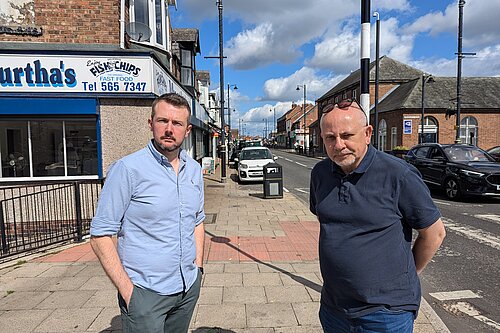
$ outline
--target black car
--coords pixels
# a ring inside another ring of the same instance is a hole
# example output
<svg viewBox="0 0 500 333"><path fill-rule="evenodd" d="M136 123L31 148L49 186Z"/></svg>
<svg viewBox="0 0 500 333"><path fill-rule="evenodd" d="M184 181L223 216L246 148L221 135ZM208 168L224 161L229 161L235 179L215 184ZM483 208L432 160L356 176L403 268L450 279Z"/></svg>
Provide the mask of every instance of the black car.
<svg viewBox="0 0 500 333"><path fill-rule="evenodd" d="M471 145L459 144L435 144L423 144L413 147L404 157L405 160L416 167L421 173L423 179L426 184L440 187L444 189L447 197L451 199L457 199L465 195L500 196L500 163L496 162L491 156L481 149Z"/></svg>
<svg viewBox="0 0 500 333"><path fill-rule="evenodd" d="M495 146L497 147L493 147L485 151L493 157L498 161L500 161L500 146Z"/></svg>

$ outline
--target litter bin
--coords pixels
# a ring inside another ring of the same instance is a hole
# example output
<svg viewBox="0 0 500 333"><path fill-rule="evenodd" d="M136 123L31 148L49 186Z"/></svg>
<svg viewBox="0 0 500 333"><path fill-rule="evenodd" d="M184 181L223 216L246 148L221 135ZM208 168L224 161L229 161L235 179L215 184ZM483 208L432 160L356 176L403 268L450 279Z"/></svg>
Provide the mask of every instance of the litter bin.
<svg viewBox="0 0 500 333"><path fill-rule="evenodd" d="M283 187L282 166L276 163L271 162L264 166L263 171L264 198L268 199L269 198L283 198Z"/></svg>

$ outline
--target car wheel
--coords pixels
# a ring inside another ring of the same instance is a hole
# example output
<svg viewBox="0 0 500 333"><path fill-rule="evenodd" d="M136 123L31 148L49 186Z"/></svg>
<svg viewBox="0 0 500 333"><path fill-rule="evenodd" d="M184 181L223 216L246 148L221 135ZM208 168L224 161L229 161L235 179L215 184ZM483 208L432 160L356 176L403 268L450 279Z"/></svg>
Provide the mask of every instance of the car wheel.
<svg viewBox="0 0 500 333"><path fill-rule="evenodd" d="M454 178L449 178L445 180L445 185L444 187L446 196L450 199L455 200L456 200L461 197L461 192L460 187L457 180Z"/></svg>

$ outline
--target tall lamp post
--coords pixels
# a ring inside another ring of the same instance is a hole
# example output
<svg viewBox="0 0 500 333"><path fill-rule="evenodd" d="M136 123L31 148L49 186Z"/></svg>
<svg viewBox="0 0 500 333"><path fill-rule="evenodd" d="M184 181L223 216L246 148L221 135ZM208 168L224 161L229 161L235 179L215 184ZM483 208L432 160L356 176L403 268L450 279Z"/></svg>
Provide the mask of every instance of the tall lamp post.
<svg viewBox="0 0 500 333"><path fill-rule="evenodd" d="M306 139L306 84L301 84L303 85L297 85L296 90L303 90L303 116L304 120L303 133L304 143L303 147L304 153L305 155Z"/></svg>
<svg viewBox="0 0 500 333"><path fill-rule="evenodd" d="M274 131L273 138L273 142L277 133L276 115L275 108L272 109L270 109L270 112L273 112L273 133Z"/></svg>
<svg viewBox="0 0 500 333"><path fill-rule="evenodd" d="M430 83L435 82L435 81L432 75L430 75L422 74L422 94L421 99L422 97L421 104L421 132L419 138L420 138L419 142L420 144L424 143L424 129L425 109L425 87L426 83Z"/></svg>
<svg viewBox="0 0 500 333"><path fill-rule="evenodd" d="M231 131L231 118L230 99L230 89L232 86L234 90L237 90L238 88L236 84L230 85L228 82L227 87L227 101L228 119L228 124L229 134L228 141L231 141L232 136Z"/></svg>

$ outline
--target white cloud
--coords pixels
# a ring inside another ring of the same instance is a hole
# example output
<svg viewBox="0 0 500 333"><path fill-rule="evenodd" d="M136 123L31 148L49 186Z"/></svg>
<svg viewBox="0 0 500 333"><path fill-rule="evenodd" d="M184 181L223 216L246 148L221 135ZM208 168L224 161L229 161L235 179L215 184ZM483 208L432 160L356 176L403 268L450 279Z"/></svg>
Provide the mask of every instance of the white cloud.
<svg viewBox="0 0 500 333"><path fill-rule="evenodd" d="M463 9L463 43L464 47L484 47L490 44L498 42L498 31L500 31L500 20L498 20L498 13L500 13L500 0L492 0L488 1L480 0L467 0ZM457 34L458 20L458 4L455 2L447 6L443 13L439 11L427 14L419 18L404 28L409 33L417 33L428 32L432 37L441 33L448 33Z"/></svg>
<svg viewBox="0 0 500 333"><path fill-rule="evenodd" d="M267 80L264 84L264 100L274 100L278 101L283 100L301 100L303 92L296 91L297 85L306 85L306 89L307 99L316 99L320 97L329 89L339 82L345 76L334 76L320 75L317 71L309 67L303 67L287 77L274 78Z"/></svg>
<svg viewBox="0 0 500 333"><path fill-rule="evenodd" d="M498 56L500 53L500 44L489 46L477 51L477 55L474 57L467 57L462 60L462 76L484 76L482 77L500 76L500 59ZM452 59L440 58L421 61L414 61L409 64L415 67L438 76L457 76L457 58Z"/></svg>
<svg viewBox="0 0 500 333"><path fill-rule="evenodd" d="M300 55L300 52L287 46L277 43L275 33L272 24L266 23L258 26L254 29L241 32L227 43L225 50L227 57L227 64L237 69L251 69L256 67L256 65L262 66L268 64L278 61L288 63ZM268 47L271 45L276 45L276 47Z"/></svg>

